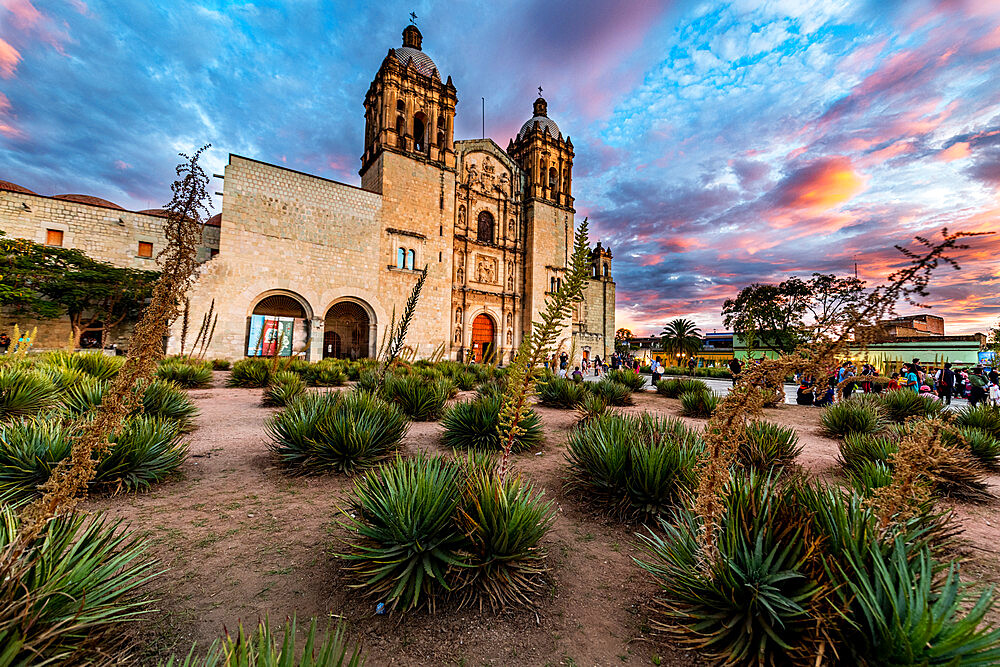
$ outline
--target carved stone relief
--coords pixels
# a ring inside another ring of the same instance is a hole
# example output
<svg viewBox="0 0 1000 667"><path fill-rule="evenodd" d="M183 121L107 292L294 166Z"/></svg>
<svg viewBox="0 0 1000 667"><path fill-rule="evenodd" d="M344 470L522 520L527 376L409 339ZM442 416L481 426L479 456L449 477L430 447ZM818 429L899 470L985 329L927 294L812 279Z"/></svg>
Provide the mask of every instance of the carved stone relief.
<svg viewBox="0 0 1000 667"><path fill-rule="evenodd" d="M497 273L498 263L496 258L480 255L478 255L476 262L476 278L477 282L489 284L497 284Z"/></svg>

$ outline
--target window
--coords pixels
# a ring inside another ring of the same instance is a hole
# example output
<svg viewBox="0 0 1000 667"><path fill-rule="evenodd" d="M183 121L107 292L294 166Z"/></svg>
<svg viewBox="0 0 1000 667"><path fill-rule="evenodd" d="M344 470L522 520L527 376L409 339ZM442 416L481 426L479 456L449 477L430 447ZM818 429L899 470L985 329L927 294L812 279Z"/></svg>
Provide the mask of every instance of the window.
<svg viewBox="0 0 1000 667"><path fill-rule="evenodd" d="M400 269L405 268L406 250L401 246L397 251L397 256L396 267Z"/></svg>
<svg viewBox="0 0 1000 667"><path fill-rule="evenodd" d="M608 263L604 263L603 266L603 274L605 277L609 276L609 267Z"/></svg>
<svg viewBox="0 0 1000 667"><path fill-rule="evenodd" d="M400 115L396 120L397 146L402 149L405 149L405 121L404 117Z"/></svg>
<svg viewBox="0 0 1000 667"><path fill-rule="evenodd" d="M556 290L556 279L557 278L554 277L550 278L550 292L555 292Z"/></svg>
<svg viewBox="0 0 1000 667"><path fill-rule="evenodd" d="M406 268L412 270L414 269L415 257L415 250L411 249L407 251L406 260Z"/></svg>
<svg viewBox="0 0 1000 667"><path fill-rule="evenodd" d="M52 229L46 229L46 245L51 246L62 246L63 244L64 231Z"/></svg>
<svg viewBox="0 0 1000 667"><path fill-rule="evenodd" d="M137 256L144 258L151 258L153 254L153 244L149 242L141 242L141 240L138 244L138 249Z"/></svg>
<svg viewBox="0 0 1000 667"><path fill-rule="evenodd" d="M414 151L423 152L426 150L425 136L425 123L423 113L419 113L414 116L413 127Z"/></svg>
<svg viewBox="0 0 1000 667"><path fill-rule="evenodd" d="M401 112L405 111L405 104L403 100L397 100L397 109L400 113Z"/></svg>
<svg viewBox="0 0 1000 667"><path fill-rule="evenodd" d="M494 238L494 218L488 211L481 211L478 216L477 239L479 242L492 243Z"/></svg>
<svg viewBox="0 0 1000 667"><path fill-rule="evenodd" d="M218 255L219 254L219 250L215 248L211 248L213 249L210 249L210 257L214 257Z"/></svg>
<svg viewBox="0 0 1000 667"><path fill-rule="evenodd" d="M549 169L549 187L553 192L553 193L557 192L557 184L558 178L557 171L554 167Z"/></svg>

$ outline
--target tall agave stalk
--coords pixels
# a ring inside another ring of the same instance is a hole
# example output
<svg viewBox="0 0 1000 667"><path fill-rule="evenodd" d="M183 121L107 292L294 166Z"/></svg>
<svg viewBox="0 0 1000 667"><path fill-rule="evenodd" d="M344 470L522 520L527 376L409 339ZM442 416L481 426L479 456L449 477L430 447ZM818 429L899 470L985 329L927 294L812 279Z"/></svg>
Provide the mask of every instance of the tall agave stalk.
<svg viewBox="0 0 1000 667"><path fill-rule="evenodd" d="M575 234L574 247L566 280L556 292L547 296L540 320L533 322L530 334L522 341L514 361L508 370L499 422L502 450L502 455L498 471L501 482L506 481L509 467L509 456L517 438L525 432L521 424L529 412L528 400L534 391L538 376L538 368L551 354L558 337L575 304L581 299L589 273L588 223L586 217Z"/></svg>
<svg viewBox="0 0 1000 667"><path fill-rule="evenodd" d="M377 386L380 390L384 386L386 375L394 360L398 359L404 350L404 342L409 327L412 321L422 288L426 279L428 269L426 264L412 290L404 309L403 313L397 323L394 310L390 326L386 333L380 353L382 358L377 377Z"/></svg>

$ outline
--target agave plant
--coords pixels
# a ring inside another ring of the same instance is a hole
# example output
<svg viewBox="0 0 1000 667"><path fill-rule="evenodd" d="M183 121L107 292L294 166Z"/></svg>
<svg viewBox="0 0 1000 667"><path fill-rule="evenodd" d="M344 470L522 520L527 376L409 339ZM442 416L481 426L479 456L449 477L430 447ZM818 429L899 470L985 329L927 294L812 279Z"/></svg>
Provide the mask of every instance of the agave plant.
<svg viewBox="0 0 1000 667"><path fill-rule="evenodd" d="M897 537L886 555L878 544L870 544L863 557L848 553L849 567L843 577L853 597L847 617L853 629L843 647L859 665L994 665L1000 663L1000 631L985 619L993 604L992 590L971 596L962 584L956 566L951 563L943 577L935 575L940 566L934 562L926 547L916 552L901 538Z"/></svg>
<svg viewBox="0 0 1000 667"><path fill-rule="evenodd" d="M824 433L833 437L846 437L853 434L863 434L877 432L883 425L882 413L870 406L863 403L851 401L844 401L837 404L824 408L820 418Z"/></svg>
<svg viewBox="0 0 1000 667"><path fill-rule="evenodd" d="M474 400L457 403L447 411L441 421L444 428L442 443L445 447L463 450L499 451L501 447L499 431L499 419L503 398L500 394L477 396ZM521 431L515 438L513 451L518 452L540 447L544 440L541 420L536 411L530 410L519 426Z"/></svg>
<svg viewBox="0 0 1000 667"><path fill-rule="evenodd" d="M922 395L905 389L887 392L881 396L882 411L891 422L901 423L912 417L930 417L939 414L944 408L943 404L934 397Z"/></svg>
<svg viewBox="0 0 1000 667"><path fill-rule="evenodd" d="M764 472L772 468L790 465L802 450L802 446L798 444L798 436L793 428L781 426L768 421L756 420L747 425L746 438L740 445L736 458L742 465Z"/></svg>
<svg viewBox="0 0 1000 667"><path fill-rule="evenodd" d="M606 413L608 406L603 398L591 392L585 392L583 397L576 406L576 412L579 423L584 424L591 422Z"/></svg>
<svg viewBox="0 0 1000 667"><path fill-rule="evenodd" d="M356 391L347 392L307 393L296 400L283 411L273 416L265 425L270 438L269 448L282 464L299 473L310 474L334 471L348 473L374 465L394 454L407 430L408 420L399 408L370 393Z"/></svg>
<svg viewBox="0 0 1000 667"><path fill-rule="evenodd" d="M891 458L898 448L893 438L885 434L861 433L853 433L845 438L839 445L839 457L838 462L849 472L857 471L866 464L876 462L888 465Z"/></svg>
<svg viewBox="0 0 1000 667"><path fill-rule="evenodd" d="M63 351L52 351L43 356L43 363L79 370L98 380L108 380L114 377L125 364L125 357L109 356L99 352L75 353Z"/></svg>
<svg viewBox="0 0 1000 667"><path fill-rule="evenodd" d="M384 389L386 397L393 402L411 419L418 421L430 421L437 420L441 415L454 387L451 381L443 378L435 379L425 379L417 375L405 376L392 375L387 378Z"/></svg>
<svg viewBox="0 0 1000 667"><path fill-rule="evenodd" d="M132 414L144 413L148 415L176 421L183 431L189 428L198 412L197 408L184 390L170 382L158 379L146 384L143 392L141 406ZM69 414L76 416L83 415L90 412L99 406L109 385L108 381L99 381L95 379L88 379L72 386L66 392L62 400L63 406Z"/></svg>
<svg viewBox="0 0 1000 667"><path fill-rule="evenodd" d="M627 406L633 404L632 391L626 386L606 377L595 383L585 383L586 388L593 392L596 395L602 398L605 403L610 406Z"/></svg>
<svg viewBox="0 0 1000 667"><path fill-rule="evenodd" d="M463 573L465 581L463 591L465 604L478 601L480 607L486 602L495 610L510 605L530 604L532 596L537 593L543 582L541 575L545 572L544 553L539 544L551 526L555 515L552 503L541 500L543 496L519 476L510 476L502 482L492 469L473 468L467 479L465 492L458 510L459 523L469 542L469 567Z"/></svg>
<svg viewBox="0 0 1000 667"><path fill-rule="evenodd" d="M112 662L127 635L122 632L121 623L137 620L152 611L148 602L137 595L139 588L158 575L154 562L145 559L143 541L122 529L121 523L79 515L57 517L49 522L40 536L12 561L8 560L0 584L0 597L5 603L0 619L0 657L5 665L49 664L90 664ZM20 523L14 505L0 505L0 552L4 553L17 540Z"/></svg>
<svg viewBox="0 0 1000 667"><path fill-rule="evenodd" d="M658 381L655 386L658 394L665 396L668 398L678 398L683 391L682 386L682 379L672 378ZM708 390L707 385L704 390Z"/></svg>
<svg viewBox="0 0 1000 667"><path fill-rule="evenodd" d="M173 361L168 361L157 367L156 376L161 379L172 382L184 388L203 388L209 386L212 380L212 371L211 366L204 364L196 364Z"/></svg>
<svg viewBox="0 0 1000 667"><path fill-rule="evenodd" d="M384 602L389 609L409 610L425 604L432 609L438 597L452 590L458 584L469 561L464 535L455 522L455 513L461 501L461 469L439 457L420 456L408 459L400 458L365 474L357 481L350 503L351 512L343 514L342 525L351 531L347 550L336 555L346 562L346 570L352 581L351 586Z"/></svg>
<svg viewBox="0 0 1000 667"><path fill-rule="evenodd" d="M298 374L290 371L279 371L272 375L269 382L262 395L262 405L266 407L285 406L303 394L306 390L306 384Z"/></svg>
<svg viewBox="0 0 1000 667"><path fill-rule="evenodd" d="M226 371L230 370L231 366L231 361L224 359L212 359L210 362L212 369L216 371Z"/></svg>
<svg viewBox="0 0 1000 667"><path fill-rule="evenodd" d="M681 414L688 417L709 418L713 413L719 402L719 398L712 391L688 391L680 395L681 407Z"/></svg>
<svg viewBox="0 0 1000 667"><path fill-rule="evenodd" d="M615 369L607 371L605 377L614 382L624 385L634 392L643 391L646 385L646 381L645 377L631 369Z"/></svg>
<svg viewBox="0 0 1000 667"><path fill-rule="evenodd" d="M177 422L147 416L130 417L110 438L112 446L98 462L95 474L89 485L95 490L124 491L144 490L173 473L186 458L187 444L182 442ZM36 495L38 486L48 480L55 466L68 457L75 432L73 428L54 418L33 418L19 421L0 426L0 494L13 499L27 498Z"/></svg>
<svg viewBox="0 0 1000 667"><path fill-rule="evenodd" d="M248 633L240 621L235 638L228 633L221 642L214 642L203 657L196 655L194 647L184 659L173 657L165 663L160 663L161 667L363 667L364 659L360 646L349 646L344 625L339 623L325 632L319 631L317 620L312 618L302 646L297 645L297 623L294 617L283 625L283 640L279 643L267 618L260 621L255 632Z"/></svg>
<svg viewBox="0 0 1000 667"><path fill-rule="evenodd" d="M821 621L829 614L825 602L828 592L822 561L814 556L823 539L815 532L810 514L794 501L795 492L753 472L732 477L715 543L718 555L710 558L703 550L700 520L687 508L678 508L673 521L660 520L661 534L654 532L639 537L644 554L637 562L657 579L662 595L656 626L668 630L718 662L733 665L766 665L799 664L818 654L819 647L825 640Z"/></svg>
<svg viewBox="0 0 1000 667"><path fill-rule="evenodd" d="M0 421L37 414L49 408L54 404L57 394L57 387L46 375L23 368L11 367L2 367L0 371Z"/></svg>
<svg viewBox="0 0 1000 667"><path fill-rule="evenodd" d="M975 406L967 406L955 414L955 421L960 426L980 429L994 438L1000 440L1000 408L984 403L980 403Z"/></svg>
<svg viewBox="0 0 1000 667"><path fill-rule="evenodd" d="M538 388L539 403L548 407L567 409L572 409L587 396L588 392L584 384L561 378L551 377L539 383Z"/></svg>
<svg viewBox="0 0 1000 667"><path fill-rule="evenodd" d="M957 435L961 437L963 443L977 460L986 468L990 470L997 470L1000 466L1000 441L990 433L980 428L967 426L956 429Z"/></svg>
<svg viewBox="0 0 1000 667"><path fill-rule="evenodd" d="M679 497L693 486L698 455L701 450L700 438L680 420L647 415L633 416L608 414L597 418L570 433L566 453L570 474L569 488L584 492L591 498L605 504L613 513L634 518L642 518L662 514L673 508Z"/></svg>
<svg viewBox="0 0 1000 667"><path fill-rule="evenodd" d="M266 387L269 383L271 371L271 360L252 358L238 361L232 365L229 377L226 382L226 386L231 387L258 388Z"/></svg>

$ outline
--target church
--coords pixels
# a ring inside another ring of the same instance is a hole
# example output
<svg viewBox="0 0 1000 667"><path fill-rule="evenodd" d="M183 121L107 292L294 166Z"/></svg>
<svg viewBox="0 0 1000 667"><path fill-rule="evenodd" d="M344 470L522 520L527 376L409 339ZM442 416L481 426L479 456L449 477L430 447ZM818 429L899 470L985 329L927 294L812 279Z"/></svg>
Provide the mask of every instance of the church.
<svg viewBox="0 0 1000 667"><path fill-rule="evenodd" d="M535 99L531 115L504 149L490 139L454 140L453 130L458 95L450 77L443 79L436 63L423 51L421 31L411 24L403 32L402 46L389 50L364 97L365 130L358 187L237 155L230 155L222 180L222 211L205 224L212 232L186 306L193 331L209 312L215 324L207 357L235 359L251 356L298 356L309 359L374 357L388 327L401 312L424 266L428 273L406 342L415 357L508 362L544 305L545 297L561 285L573 246L575 208L572 193L573 143L549 116L546 99ZM559 343L566 351L575 346L576 358L610 355L613 351L615 290L611 250L598 243L591 251L591 278ZM168 355L181 352L181 321L177 321L167 341ZM9 230L15 236L41 237L47 223L40 215L27 234ZM61 216L72 238L73 217ZM0 212L0 229L11 226Z"/></svg>

